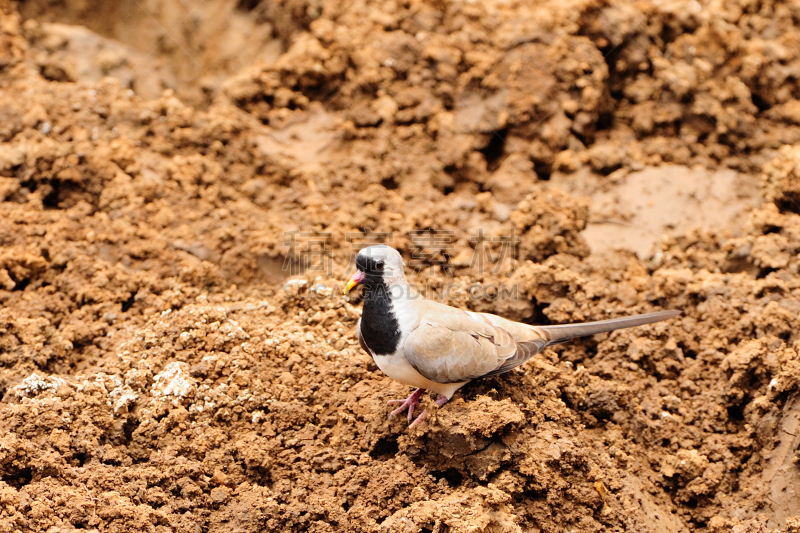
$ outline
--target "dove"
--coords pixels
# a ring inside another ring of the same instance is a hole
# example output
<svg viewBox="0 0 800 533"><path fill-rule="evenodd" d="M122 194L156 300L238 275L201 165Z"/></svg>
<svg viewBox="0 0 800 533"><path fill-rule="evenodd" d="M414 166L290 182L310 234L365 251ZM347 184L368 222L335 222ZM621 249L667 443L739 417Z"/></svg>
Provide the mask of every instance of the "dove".
<svg viewBox="0 0 800 533"><path fill-rule="evenodd" d="M388 402L401 405L389 414L391 418L407 410L410 427L418 426L426 416L426 409L414 420L413 415L425 390L438 394L435 405L441 407L452 398L456 391L471 381L508 372L525 363L546 347L581 337L658 322L678 316L680 311L662 311L592 322L561 325L534 326L509 320L496 315L459 309L425 298L417 291L413 291L405 276L402 255L388 245L373 245L360 250L355 259L357 270L344 288L345 295L358 284L365 287L362 315L357 324L358 343L374 360L378 368L390 378L417 389L407 398Z"/></svg>

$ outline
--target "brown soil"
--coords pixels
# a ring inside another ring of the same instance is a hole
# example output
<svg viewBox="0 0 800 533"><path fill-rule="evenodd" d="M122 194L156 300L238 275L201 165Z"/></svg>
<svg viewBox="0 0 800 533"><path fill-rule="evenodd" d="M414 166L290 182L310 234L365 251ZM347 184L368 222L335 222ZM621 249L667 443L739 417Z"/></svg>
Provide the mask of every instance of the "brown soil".
<svg viewBox="0 0 800 533"><path fill-rule="evenodd" d="M800 187L800 92L800 3L734 0L491 2L285 0L136 1L0 1L0 531L546 531L737 532L800 531ZM354 339L360 306L337 296L363 228L393 233L392 244L413 262L413 231L451 231L450 268L409 269L410 278L451 303L532 323L565 323L673 307L684 312L677 320L586 339L548 350L516 372L472 383L418 429L388 418L386 401L411 392L382 375ZM513 233L520 238L513 274L476 269L472 261L480 232L491 238ZM322 271L286 272L290 230L301 230L301 250L328 234ZM465 288L475 283L510 288L504 298L465 299Z"/></svg>

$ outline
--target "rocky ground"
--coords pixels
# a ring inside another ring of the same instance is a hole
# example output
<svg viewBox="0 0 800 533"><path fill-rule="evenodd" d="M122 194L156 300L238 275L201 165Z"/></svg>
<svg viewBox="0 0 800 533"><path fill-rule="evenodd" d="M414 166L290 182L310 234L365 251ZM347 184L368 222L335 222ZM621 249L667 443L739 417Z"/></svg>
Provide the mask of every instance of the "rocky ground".
<svg viewBox="0 0 800 533"><path fill-rule="evenodd" d="M800 532L800 104L800 2L572 0L535 2L267 0L142 1L0 1L0 531L227 531L598 532ZM359 304L339 296L355 248L387 239L406 256L411 281L446 302L531 323L566 323L669 308L683 311L679 319L557 346L514 372L468 385L419 428L388 417L387 400L408 395L410 389L383 376L355 341Z"/></svg>

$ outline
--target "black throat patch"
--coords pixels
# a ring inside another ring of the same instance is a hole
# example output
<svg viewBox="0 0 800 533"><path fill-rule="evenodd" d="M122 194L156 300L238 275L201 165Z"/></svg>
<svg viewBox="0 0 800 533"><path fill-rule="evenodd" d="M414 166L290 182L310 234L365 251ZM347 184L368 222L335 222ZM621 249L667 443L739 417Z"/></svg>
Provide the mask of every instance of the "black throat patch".
<svg viewBox="0 0 800 533"><path fill-rule="evenodd" d="M389 289L384 280L382 265L367 257L357 256L356 261L357 266L366 276L362 283L365 287L364 305L360 327L361 335L365 345L376 355L393 355L398 348L401 334L398 321L394 312Z"/></svg>

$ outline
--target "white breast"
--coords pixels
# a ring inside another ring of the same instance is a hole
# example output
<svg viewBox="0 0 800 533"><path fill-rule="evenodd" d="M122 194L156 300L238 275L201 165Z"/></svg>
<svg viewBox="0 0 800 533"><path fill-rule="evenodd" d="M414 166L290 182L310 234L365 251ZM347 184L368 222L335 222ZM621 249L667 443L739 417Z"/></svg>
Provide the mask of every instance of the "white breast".
<svg viewBox="0 0 800 533"><path fill-rule="evenodd" d="M402 344L401 347L394 355L386 356L373 356L378 368L389 377L395 380L408 385L419 388L423 388L443 395L450 399L457 390L467 382L442 384L431 381L420 374L408 361L402 351Z"/></svg>
<svg viewBox="0 0 800 533"><path fill-rule="evenodd" d="M403 346L408 334L419 325L419 317L417 307L422 296L418 294L412 296L409 285L403 280L405 286L393 286L389 292L392 296L392 309L398 322L401 335L397 351L391 355L379 355L371 354L378 367L384 374L397 381L414 387L426 389L445 396L450 399L457 390L467 382L442 384L431 381L420 374L408 361L403 350ZM362 324L359 320L358 328Z"/></svg>

